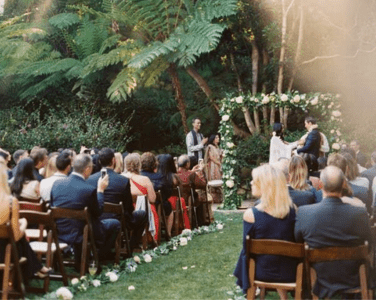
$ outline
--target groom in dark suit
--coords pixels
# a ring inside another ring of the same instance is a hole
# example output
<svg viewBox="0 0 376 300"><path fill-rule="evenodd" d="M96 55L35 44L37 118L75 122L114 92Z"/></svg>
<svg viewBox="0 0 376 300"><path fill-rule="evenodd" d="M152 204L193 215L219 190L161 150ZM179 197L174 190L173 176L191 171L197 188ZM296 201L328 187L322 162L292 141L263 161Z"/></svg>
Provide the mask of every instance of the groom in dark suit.
<svg viewBox="0 0 376 300"><path fill-rule="evenodd" d="M296 242L306 242L312 248L339 247L349 247L362 245L366 240L372 243L372 237L366 209L362 207L358 207L342 202L341 198L343 186L346 179L341 169L334 166L329 166L321 172L320 178L323 184L323 191L324 199L319 203L300 207L296 216L295 233ZM314 265L317 275L317 280L313 288L313 293L321 299L326 297L330 298L337 293L342 293L346 291L360 286L359 275L359 267L360 263L355 261L334 261L330 262L317 263Z"/></svg>
<svg viewBox="0 0 376 300"><path fill-rule="evenodd" d="M143 210L134 211L132 196L131 196L129 179L115 172L114 169L116 162L114 152L111 148L103 148L99 153L99 160L103 168L105 168L109 178L109 184L104 193L104 201L117 204L122 202L124 207L124 213L126 225L132 230L132 234L130 242L131 250L138 247L143 232L148 219L146 212ZM89 177L87 183L95 187L102 173L98 172ZM103 222L107 222L106 220L110 218L116 218L116 215L104 213L100 218Z"/></svg>
<svg viewBox="0 0 376 300"><path fill-rule="evenodd" d="M298 154L302 153L306 153L315 155L317 159L319 156L320 149L321 143L321 137L316 120L316 119L310 116L305 118L305 127L308 131L309 132L304 144L305 145L301 148L297 149Z"/></svg>
<svg viewBox="0 0 376 300"><path fill-rule="evenodd" d="M109 219L104 222L100 219L103 210L104 202L104 192L108 185L108 176L100 179L95 187L89 184L85 181L91 174L93 165L91 157L86 154L78 154L73 163L73 171L70 177L54 182L51 192L51 206L56 207L67 208L79 210L83 209L87 206L91 216L95 241L97 245L99 257L102 259L108 257L114 244L116 236L120 229L120 222L115 219ZM60 219L56 221L59 236L59 240L68 244L74 247L76 260L79 259L80 248L83 238L83 229L84 225L83 221L72 219Z"/></svg>

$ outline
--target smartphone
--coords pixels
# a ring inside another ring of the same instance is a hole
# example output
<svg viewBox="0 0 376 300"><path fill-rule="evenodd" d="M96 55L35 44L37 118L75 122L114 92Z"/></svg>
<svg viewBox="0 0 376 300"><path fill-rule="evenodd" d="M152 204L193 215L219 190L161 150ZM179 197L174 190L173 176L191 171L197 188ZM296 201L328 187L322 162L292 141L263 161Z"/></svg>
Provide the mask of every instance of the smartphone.
<svg viewBox="0 0 376 300"><path fill-rule="evenodd" d="M104 178L106 176L107 172L107 170L105 169L101 169L101 178Z"/></svg>

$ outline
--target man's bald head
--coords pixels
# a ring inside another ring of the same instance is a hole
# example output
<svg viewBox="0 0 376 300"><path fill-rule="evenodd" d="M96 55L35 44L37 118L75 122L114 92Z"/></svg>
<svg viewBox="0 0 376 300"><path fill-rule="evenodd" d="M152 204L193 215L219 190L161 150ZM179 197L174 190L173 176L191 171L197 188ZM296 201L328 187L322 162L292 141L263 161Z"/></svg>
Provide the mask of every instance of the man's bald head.
<svg viewBox="0 0 376 300"><path fill-rule="evenodd" d="M322 181L323 185L323 191L327 193L342 193L343 186L345 179L344 173L343 173L341 169L335 166L327 166L322 172L321 170L320 180Z"/></svg>

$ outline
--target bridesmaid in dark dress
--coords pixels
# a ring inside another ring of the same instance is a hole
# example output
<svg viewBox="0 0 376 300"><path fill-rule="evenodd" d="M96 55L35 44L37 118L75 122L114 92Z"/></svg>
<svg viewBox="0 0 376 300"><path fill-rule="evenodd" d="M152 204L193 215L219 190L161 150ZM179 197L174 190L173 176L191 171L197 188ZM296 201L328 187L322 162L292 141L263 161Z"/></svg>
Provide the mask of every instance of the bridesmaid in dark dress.
<svg viewBox="0 0 376 300"><path fill-rule="evenodd" d="M251 183L253 196L260 197L260 203L254 207L245 212L243 218L243 246L234 274L237 278L237 284L242 288L245 295L249 287L248 266L246 258L246 236L248 235L253 239L274 239L294 242L295 208L289 195L285 177L281 171L269 165L263 165L253 170L252 175L253 179ZM256 270L255 279L270 282L295 282L296 270L297 261L291 258L271 255L256 255ZM282 300L287 298L287 292L282 290L277 290Z"/></svg>

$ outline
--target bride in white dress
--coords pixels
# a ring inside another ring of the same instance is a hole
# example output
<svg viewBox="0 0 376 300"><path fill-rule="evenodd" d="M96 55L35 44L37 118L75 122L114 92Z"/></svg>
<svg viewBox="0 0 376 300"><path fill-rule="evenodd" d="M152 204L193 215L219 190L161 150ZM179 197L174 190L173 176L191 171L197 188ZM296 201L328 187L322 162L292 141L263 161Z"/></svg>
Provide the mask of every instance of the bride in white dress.
<svg viewBox="0 0 376 300"><path fill-rule="evenodd" d="M288 143L283 140L283 125L280 123L274 123L273 128L273 137L271 138L270 145L270 151L269 164L275 163L278 162L279 158L285 158L290 159L291 157L292 150L297 147L297 142L292 143Z"/></svg>

